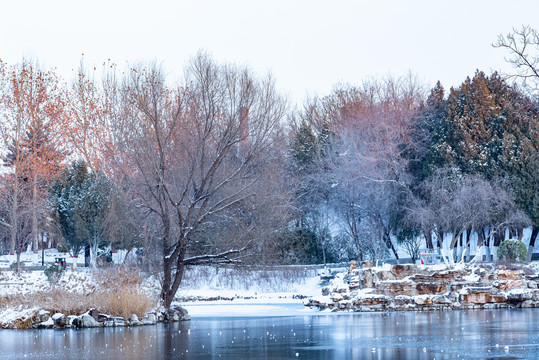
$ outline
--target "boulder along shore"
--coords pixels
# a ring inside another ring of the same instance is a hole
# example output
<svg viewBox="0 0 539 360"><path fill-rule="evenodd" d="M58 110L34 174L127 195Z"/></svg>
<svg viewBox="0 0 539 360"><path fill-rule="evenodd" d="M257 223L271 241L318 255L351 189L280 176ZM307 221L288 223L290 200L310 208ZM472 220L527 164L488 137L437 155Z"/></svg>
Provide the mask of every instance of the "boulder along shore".
<svg viewBox="0 0 539 360"><path fill-rule="evenodd" d="M397 265L380 268L371 267L367 265L359 269L353 269L346 273L340 273L331 281L330 285L322 289L322 296L313 297L305 301L306 306L329 311L365 312L380 311L411 311L461 309L484 309L522 307L539 307L539 276L535 268L528 266L510 269L506 266L483 265L469 266L460 264L452 269L437 269L432 267L409 265Z"/></svg>
<svg viewBox="0 0 539 360"><path fill-rule="evenodd" d="M101 313L95 309L91 309L79 316L73 315L65 315L61 313L52 314L48 311L36 308L21 312L19 312L9 320L0 324L0 328L9 329L51 329L84 328L107 327L116 327L135 326L154 325L160 322L168 322L187 321L191 319L187 311L183 308L179 306L175 306L167 310L156 310L146 313L140 320L137 315L133 314L127 318L113 316Z"/></svg>

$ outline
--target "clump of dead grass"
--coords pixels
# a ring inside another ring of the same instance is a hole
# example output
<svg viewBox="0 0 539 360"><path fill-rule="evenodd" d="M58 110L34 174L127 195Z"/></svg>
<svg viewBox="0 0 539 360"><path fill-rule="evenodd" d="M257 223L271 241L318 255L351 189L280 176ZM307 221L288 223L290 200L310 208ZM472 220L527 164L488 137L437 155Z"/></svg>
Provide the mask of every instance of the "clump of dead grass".
<svg viewBox="0 0 539 360"><path fill-rule="evenodd" d="M90 284L81 284L82 291L75 291L67 286L60 284L52 284L46 289L27 294L0 296L0 308L30 308L34 306L55 313L59 312L68 315L79 315L93 308L97 309L99 312L126 318L134 314L140 317L157 305L157 297L141 290L142 278L137 268L117 268L101 269L93 274L94 281Z"/></svg>

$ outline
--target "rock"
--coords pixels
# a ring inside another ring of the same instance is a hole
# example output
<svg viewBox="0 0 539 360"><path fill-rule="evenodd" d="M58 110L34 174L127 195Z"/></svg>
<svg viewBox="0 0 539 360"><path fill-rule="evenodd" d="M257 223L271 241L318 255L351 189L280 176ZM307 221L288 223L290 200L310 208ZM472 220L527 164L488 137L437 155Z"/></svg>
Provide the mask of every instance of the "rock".
<svg viewBox="0 0 539 360"><path fill-rule="evenodd" d="M40 323L44 322L48 320L50 316L50 312L45 310L39 310L35 321L36 323Z"/></svg>
<svg viewBox="0 0 539 360"><path fill-rule="evenodd" d="M308 300L305 305L317 307L321 310L327 308L333 311L369 311L402 310L465 309L471 309L519 307L539 307L539 275L524 275L524 271L484 266L456 270L432 271L428 273L422 268L411 265L396 265L391 268L391 272L377 268L365 268L353 270L347 278L344 273L337 275L331 286L324 291L326 296ZM176 311L165 316L175 319Z"/></svg>
<svg viewBox="0 0 539 360"><path fill-rule="evenodd" d="M340 286L333 288L333 293L344 293L348 291L349 289L348 285L345 286L344 284L341 286Z"/></svg>
<svg viewBox="0 0 539 360"><path fill-rule="evenodd" d="M362 286L361 285L360 279L358 275L356 275L350 277L349 286L349 290L358 289Z"/></svg>
<svg viewBox="0 0 539 360"><path fill-rule="evenodd" d="M370 295L358 298L353 301L353 305L356 306L361 306L361 305L365 306L380 305L384 306L390 303L390 299L387 297L382 295L378 295L372 294L374 295Z"/></svg>
<svg viewBox="0 0 539 360"><path fill-rule="evenodd" d="M482 268L482 271L480 273L481 278L481 282L485 285L489 285L493 283L492 282L498 279L498 277L497 273L485 271Z"/></svg>
<svg viewBox="0 0 539 360"><path fill-rule="evenodd" d="M513 304L521 302L528 300L532 300L534 294L529 292L519 292L511 293L511 292L506 295L507 296L507 300L508 302Z"/></svg>
<svg viewBox="0 0 539 360"><path fill-rule="evenodd" d="M373 261L369 260L365 261L360 262L361 268L372 268L374 266Z"/></svg>
<svg viewBox="0 0 539 360"><path fill-rule="evenodd" d="M481 282L468 282L464 281L462 282L458 281L460 282L452 282L448 283L448 291L453 292L458 292L463 289L465 288L474 287L483 287L484 284Z"/></svg>
<svg viewBox="0 0 539 360"><path fill-rule="evenodd" d="M476 304L499 303L507 301L507 298L501 294L493 295L489 292L474 292L470 293L461 294L460 299L460 303Z"/></svg>
<svg viewBox="0 0 539 360"><path fill-rule="evenodd" d="M186 309L179 306L176 308L180 314L180 321L190 321L191 319L190 315L189 315L187 310Z"/></svg>
<svg viewBox="0 0 539 360"><path fill-rule="evenodd" d="M323 287L322 290L322 295L325 296L329 295L330 289L329 287Z"/></svg>
<svg viewBox="0 0 539 360"><path fill-rule="evenodd" d="M61 313L56 313L51 318L54 322L55 327L62 328L69 324L69 320L68 317Z"/></svg>
<svg viewBox="0 0 539 360"><path fill-rule="evenodd" d="M68 322L66 326L67 327L72 327L73 325L73 321L76 319L78 319L78 316L72 315L68 315L67 318L68 318Z"/></svg>
<svg viewBox="0 0 539 360"><path fill-rule="evenodd" d="M53 319L52 318L48 318L46 321L39 323L36 325L34 325L35 328L40 329L51 329L54 327L55 323Z"/></svg>
<svg viewBox="0 0 539 360"><path fill-rule="evenodd" d="M459 294L456 292L450 292L446 295L445 295L451 302L454 305L459 303Z"/></svg>
<svg viewBox="0 0 539 360"><path fill-rule="evenodd" d="M396 280L397 279L396 275L389 271L381 270L383 271L378 271L373 274L373 280L374 284L378 284L379 282L386 281Z"/></svg>
<svg viewBox="0 0 539 360"><path fill-rule="evenodd" d="M351 304L349 301L343 301L337 304L337 308L340 310L346 310L350 308Z"/></svg>
<svg viewBox="0 0 539 360"><path fill-rule="evenodd" d="M164 312L164 320L166 321L170 321L174 322L179 321L187 321L191 319L189 315L188 314L187 310L179 306L176 306L169 309Z"/></svg>
<svg viewBox="0 0 539 360"><path fill-rule="evenodd" d="M405 306L414 303L414 299L410 296L402 295L398 295L394 297L394 304L398 306Z"/></svg>
<svg viewBox="0 0 539 360"><path fill-rule="evenodd" d="M146 313L141 320L142 325L152 325L157 323L157 316L153 313Z"/></svg>
<svg viewBox="0 0 539 360"><path fill-rule="evenodd" d="M373 276L372 271L369 269L362 272L362 276L360 277L363 284L363 288L370 288L374 287Z"/></svg>
<svg viewBox="0 0 539 360"><path fill-rule="evenodd" d="M114 326L119 327L123 327L127 326L127 323L125 319L121 317L115 317L113 318Z"/></svg>
<svg viewBox="0 0 539 360"><path fill-rule="evenodd" d="M99 313L97 319L95 319L99 322L106 322L112 320L112 316L108 314L103 314Z"/></svg>
<svg viewBox="0 0 539 360"><path fill-rule="evenodd" d="M416 287L416 292L418 295L429 294L436 294L445 293L447 290L447 284L443 282L436 282L432 283L417 283L415 289Z"/></svg>
<svg viewBox="0 0 539 360"><path fill-rule="evenodd" d="M453 302L448 296L444 295L434 295L431 300L433 304L445 304L450 305L448 304L453 304Z"/></svg>
<svg viewBox="0 0 539 360"><path fill-rule="evenodd" d="M396 264L398 265L394 265L391 269L391 273L393 273L397 279L402 279L408 276L410 276L414 274L417 274L421 272L417 266L413 265L402 265Z"/></svg>
<svg viewBox="0 0 539 360"><path fill-rule="evenodd" d="M510 270L504 270L502 269L497 271L498 279L499 280L519 280L523 278L524 274L525 273L521 270L512 271Z"/></svg>
<svg viewBox="0 0 539 360"><path fill-rule="evenodd" d="M463 272L454 270L443 271L433 272L429 274L417 274L410 277L410 280L418 282L437 282L441 281L448 282L461 281L464 274Z"/></svg>
<svg viewBox="0 0 539 360"><path fill-rule="evenodd" d="M423 296L419 295L414 297L414 302L418 305L431 305L432 303L432 302L431 298L427 296Z"/></svg>
<svg viewBox="0 0 539 360"><path fill-rule="evenodd" d="M91 309L84 313L94 318L94 320L99 321L99 312L95 309Z"/></svg>
<svg viewBox="0 0 539 360"><path fill-rule="evenodd" d="M515 288L525 287L526 285L524 280L499 280L495 282L492 285L501 291L506 291Z"/></svg>
<svg viewBox="0 0 539 360"><path fill-rule="evenodd" d="M411 296L415 295L415 284L410 281L398 281L400 282L392 281L387 282L382 282L378 283L376 289L377 293L382 294L388 296L393 296L402 295Z"/></svg>
<svg viewBox="0 0 539 360"><path fill-rule="evenodd" d="M77 327L86 328L91 328L100 326L100 323L92 316L86 313L82 315L81 315L79 319L79 322Z"/></svg>

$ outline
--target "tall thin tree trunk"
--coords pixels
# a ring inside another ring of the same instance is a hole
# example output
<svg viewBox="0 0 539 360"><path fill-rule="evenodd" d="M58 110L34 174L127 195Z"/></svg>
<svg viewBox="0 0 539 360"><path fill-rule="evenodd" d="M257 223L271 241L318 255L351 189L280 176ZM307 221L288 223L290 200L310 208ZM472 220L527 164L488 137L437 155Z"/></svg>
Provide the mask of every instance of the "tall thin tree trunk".
<svg viewBox="0 0 539 360"><path fill-rule="evenodd" d="M530 239L529 245L528 248L527 259L526 259L528 262L531 261L534 250L535 242L539 233L539 226L535 226L535 224L532 229L532 233Z"/></svg>
<svg viewBox="0 0 539 360"><path fill-rule="evenodd" d="M97 261L98 243L99 243L97 238L94 236L91 246L91 261L90 263L92 268L97 268Z"/></svg>
<svg viewBox="0 0 539 360"><path fill-rule="evenodd" d="M433 243L432 240L432 230L423 228L422 231L424 235L427 249L434 249Z"/></svg>
<svg viewBox="0 0 539 360"><path fill-rule="evenodd" d="M14 255L15 251L15 248L17 240L18 218L18 190L16 185L15 187L13 196L13 200L11 206L11 225L12 225L10 233L10 254Z"/></svg>
<svg viewBox="0 0 539 360"><path fill-rule="evenodd" d="M37 183L37 175L36 171L34 171L33 180L34 181L33 186L33 197L32 220L32 238L33 236L32 249L35 252L39 251L38 250L38 226L37 203L37 194L38 190Z"/></svg>
<svg viewBox="0 0 539 360"><path fill-rule="evenodd" d="M20 249L17 249L16 254L16 266L15 268L17 273L20 274L22 269L21 267L21 263L20 259L21 251Z"/></svg>

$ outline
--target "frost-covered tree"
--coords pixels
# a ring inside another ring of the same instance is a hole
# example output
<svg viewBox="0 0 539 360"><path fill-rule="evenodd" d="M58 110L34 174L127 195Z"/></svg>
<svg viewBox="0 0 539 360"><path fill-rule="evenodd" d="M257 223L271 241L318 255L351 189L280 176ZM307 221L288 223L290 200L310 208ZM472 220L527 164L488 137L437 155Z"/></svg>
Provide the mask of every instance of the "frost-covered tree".
<svg viewBox="0 0 539 360"><path fill-rule="evenodd" d="M508 226L514 225L522 227L529 224L529 220L525 214L517 208L511 195L501 187L476 175L466 175L461 173L456 169L447 169L439 169L422 184L423 199L418 199L410 206L409 217L419 226L433 229L439 242L447 234L452 234L449 246L450 250L455 250L458 241L465 232L476 231L480 233L478 246L489 245L488 241L498 234L503 234ZM458 254L454 253L450 260L455 259ZM469 243L463 244L465 248L469 247Z"/></svg>

